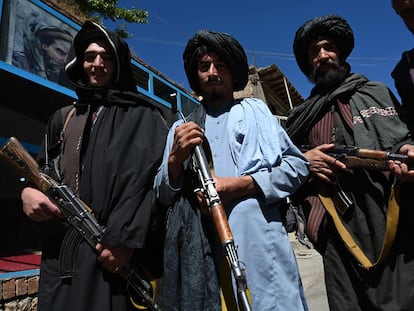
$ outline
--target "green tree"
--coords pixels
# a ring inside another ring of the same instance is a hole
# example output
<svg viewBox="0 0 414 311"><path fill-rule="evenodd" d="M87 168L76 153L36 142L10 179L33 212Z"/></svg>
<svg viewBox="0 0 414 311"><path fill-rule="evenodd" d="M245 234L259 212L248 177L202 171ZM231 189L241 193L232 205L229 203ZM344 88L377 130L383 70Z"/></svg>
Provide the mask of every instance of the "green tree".
<svg viewBox="0 0 414 311"><path fill-rule="evenodd" d="M126 22L117 27L116 31L123 37L127 37L131 35L127 31L127 27L126 23L139 23L148 24L148 11L133 8L129 8L119 7L118 0L66 0L65 2L70 5L74 4L84 13L99 22L103 19L115 21L119 21L120 20Z"/></svg>

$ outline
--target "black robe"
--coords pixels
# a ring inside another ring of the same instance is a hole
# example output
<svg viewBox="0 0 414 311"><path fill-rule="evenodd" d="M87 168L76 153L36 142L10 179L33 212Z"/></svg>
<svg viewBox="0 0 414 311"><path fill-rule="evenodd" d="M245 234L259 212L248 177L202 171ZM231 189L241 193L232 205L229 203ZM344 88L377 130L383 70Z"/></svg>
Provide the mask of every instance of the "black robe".
<svg viewBox="0 0 414 311"><path fill-rule="evenodd" d="M162 256L157 252L161 236L154 231L158 215L152 194L153 179L160 164L165 143L168 127L159 110L142 99L136 91L130 67L129 52L126 45L117 41L117 37L110 33L104 38L109 38L117 49L116 55L119 59L119 79L105 89L90 88L82 81L81 64L84 42L90 35L94 38L102 38L104 30L89 22L80 32L74 48L77 58L73 57L72 67L67 67L68 77L75 85L79 100L75 104L76 111L65 131L82 119L87 122L80 123L82 143L68 152L63 146L76 146L76 135L63 135L63 142L59 142L66 113L58 110L48 123L48 137L49 157L53 159L60 155L64 184L69 179L68 183L77 190L82 200L91 207L98 222L106 228L102 243L113 247L120 246L134 249L141 259L153 273L161 272L157 269L156 263L162 264ZM131 305L124 280L118 275L110 273L101 267L96 254L86 242L81 243L76 253L68 254L75 257L73 269L71 277L61 278L60 264L62 245L63 238L68 228L56 219L43 225L46 231L42 257L39 290L39 310L108 311L135 310ZM90 112L98 107L102 108L92 128ZM78 182L74 183L72 171L80 173ZM44 163L44 156L40 155L39 161Z"/></svg>
<svg viewBox="0 0 414 311"><path fill-rule="evenodd" d="M391 75L394 80L396 88L401 99L401 105L396 106L403 121L407 123L407 125L412 133L414 133L414 84L413 80L412 73L414 66L414 49L403 52L400 60L393 70Z"/></svg>

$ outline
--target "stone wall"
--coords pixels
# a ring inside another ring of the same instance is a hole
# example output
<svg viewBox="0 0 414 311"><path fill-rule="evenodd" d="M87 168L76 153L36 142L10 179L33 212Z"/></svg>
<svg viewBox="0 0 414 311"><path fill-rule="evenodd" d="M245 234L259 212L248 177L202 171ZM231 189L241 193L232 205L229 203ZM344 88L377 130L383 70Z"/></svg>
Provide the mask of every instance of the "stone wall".
<svg viewBox="0 0 414 311"><path fill-rule="evenodd" d="M37 297L38 291L39 275L37 269L33 274L27 274L19 276L13 276L7 277L7 273L4 277L0 275L0 310L9 311L36 311L38 298Z"/></svg>

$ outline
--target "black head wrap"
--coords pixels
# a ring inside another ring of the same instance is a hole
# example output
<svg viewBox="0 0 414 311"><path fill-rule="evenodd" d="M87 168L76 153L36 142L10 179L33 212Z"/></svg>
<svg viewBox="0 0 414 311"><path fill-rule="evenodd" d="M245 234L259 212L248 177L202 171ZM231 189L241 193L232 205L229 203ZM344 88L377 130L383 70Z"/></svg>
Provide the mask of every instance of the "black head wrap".
<svg viewBox="0 0 414 311"><path fill-rule="evenodd" d="M227 34L205 30L199 30L188 42L183 54L184 68L191 88L197 93L201 93L201 92L198 82L198 62L203 55L210 52L214 52L228 65L234 80L234 91L243 90L247 83L248 79L248 67L247 58L244 50L240 43L233 37Z"/></svg>
<svg viewBox="0 0 414 311"><path fill-rule="evenodd" d="M116 68L112 82L113 83L112 87L124 91L136 91L136 84L133 76L131 64L131 54L127 43L115 33L107 31L105 28L96 23L87 20L75 37L72 44L65 70L69 79L77 87L88 87L85 74L83 68L83 62L84 52L91 42L104 42L110 49L110 53L114 55Z"/></svg>
<svg viewBox="0 0 414 311"><path fill-rule="evenodd" d="M312 72L312 67L308 59L308 51L310 43L314 40L320 38L328 38L333 40L336 44L339 50L339 56L342 61L345 61L350 54L354 47L354 37L353 32L346 20L339 16L335 15L327 15L325 16L317 17L306 22L297 30L293 44L293 48L297 63L303 73L309 77Z"/></svg>
<svg viewBox="0 0 414 311"><path fill-rule="evenodd" d="M400 15L400 13L397 8L396 2L398 1L395 0L393 0L391 1L392 5L393 8L397 14L398 15Z"/></svg>

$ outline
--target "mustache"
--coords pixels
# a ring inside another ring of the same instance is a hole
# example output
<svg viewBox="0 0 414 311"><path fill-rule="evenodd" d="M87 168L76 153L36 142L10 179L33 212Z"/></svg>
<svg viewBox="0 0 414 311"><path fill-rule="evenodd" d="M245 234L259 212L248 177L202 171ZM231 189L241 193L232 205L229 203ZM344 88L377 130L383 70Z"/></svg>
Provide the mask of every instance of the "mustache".
<svg viewBox="0 0 414 311"><path fill-rule="evenodd" d="M336 62L330 59L322 59L317 65L315 69L316 70L317 70L321 67L327 65L333 66L339 68L339 64Z"/></svg>
<svg viewBox="0 0 414 311"><path fill-rule="evenodd" d="M414 12L414 7L409 7L404 9L400 12L399 13L399 14L402 18L403 17L409 14Z"/></svg>
<svg viewBox="0 0 414 311"><path fill-rule="evenodd" d="M91 73L106 73L108 72L107 68L96 67L92 67L91 69Z"/></svg>
<svg viewBox="0 0 414 311"><path fill-rule="evenodd" d="M212 77L208 77L207 83L211 82L215 82L222 83L223 81L220 77L216 76L210 76Z"/></svg>

